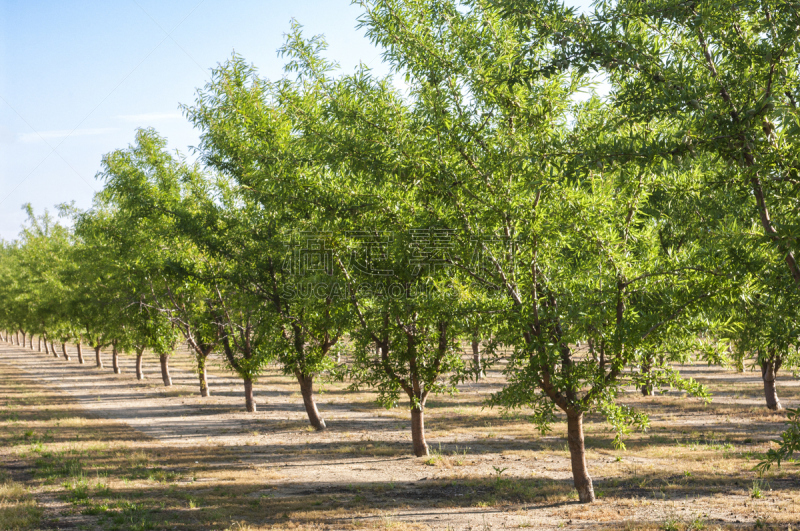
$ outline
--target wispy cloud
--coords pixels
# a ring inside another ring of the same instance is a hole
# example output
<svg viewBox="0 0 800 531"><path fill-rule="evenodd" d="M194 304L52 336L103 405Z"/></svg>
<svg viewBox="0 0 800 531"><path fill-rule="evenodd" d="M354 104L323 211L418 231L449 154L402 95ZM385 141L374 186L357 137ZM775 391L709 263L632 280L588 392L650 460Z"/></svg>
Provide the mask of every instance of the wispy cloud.
<svg viewBox="0 0 800 531"><path fill-rule="evenodd" d="M124 115L117 116L117 118L127 122L139 123L140 124L160 121L180 119L183 116L179 113L140 113L142 114Z"/></svg>
<svg viewBox="0 0 800 531"><path fill-rule="evenodd" d="M19 135L19 140L25 143L40 142L52 139L61 139L67 137L98 136L108 134L119 130L115 128L85 128L87 129L63 130L56 130L27 133Z"/></svg>

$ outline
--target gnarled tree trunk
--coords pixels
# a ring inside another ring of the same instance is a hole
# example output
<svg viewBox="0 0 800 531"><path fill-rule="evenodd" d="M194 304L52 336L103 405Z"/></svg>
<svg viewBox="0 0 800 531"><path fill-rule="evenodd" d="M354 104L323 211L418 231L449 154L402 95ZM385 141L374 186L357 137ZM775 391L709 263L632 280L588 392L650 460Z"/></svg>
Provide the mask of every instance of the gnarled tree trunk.
<svg viewBox="0 0 800 531"><path fill-rule="evenodd" d="M643 396L655 396L655 391L653 385L649 383L646 383L641 386L640 390ZM650 376L651 371L651 364L649 359L646 359L641 366L641 374Z"/></svg>
<svg viewBox="0 0 800 531"><path fill-rule="evenodd" d="M101 356L101 347L98 345L94 347L96 358L96 364L97 368L102 368L104 367Z"/></svg>
<svg viewBox="0 0 800 531"><path fill-rule="evenodd" d="M477 338L473 338L471 343L473 355L473 360L477 371L476 376L476 380L482 379L485 375L484 369L482 364L480 348L480 343Z"/></svg>
<svg viewBox="0 0 800 531"><path fill-rule="evenodd" d="M781 410L782 406L778 397L775 382L777 372L780 366L780 362L770 361L762 361L761 366L762 376L764 391L767 407L772 410Z"/></svg>
<svg viewBox="0 0 800 531"><path fill-rule="evenodd" d="M305 375L298 370L295 373L300 386L305 408L311 425L315 430L324 430L326 426L325 422L322 418L316 406L313 394L313 375Z"/></svg>
<svg viewBox="0 0 800 531"><path fill-rule="evenodd" d="M76 344L77 353L78 355L78 359L80 364L85 364L82 351L82 346L79 340Z"/></svg>
<svg viewBox="0 0 800 531"><path fill-rule="evenodd" d="M567 412L568 430L568 444L570 452L572 472L575 486L581 503L590 503L595 501L592 480L589 474L585 454L584 436L582 423L583 417L583 412Z"/></svg>
<svg viewBox="0 0 800 531"><path fill-rule="evenodd" d="M429 449L425 439L424 416L424 406L420 405L421 406L412 406L411 416L412 439L414 452L417 457L420 457L429 455Z"/></svg>
<svg viewBox="0 0 800 531"><path fill-rule="evenodd" d="M160 354L160 362L162 377L163 382L166 387L172 386L172 380L169 371L169 367L168 363L169 355L167 354Z"/></svg>
<svg viewBox="0 0 800 531"><path fill-rule="evenodd" d="M121 374L121 369L119 365L119 358L117 348L116 346L117 342L115 340L112 344L112 362L113 370L115 374Z"/></svg>
<svg viewBox="0 0 800 531"><path fill-rule="evenodd" d="M244 388L246 407L246 412L256 412L256 404L254 400L253 391L253 380L248 378L244 380Z"/></svg>
<svg viewBox="0 0 800 531"><path fill-rule="evenodd" d="M142 366L144 347L136 350L137 357L136 358L136 372L137 380L143 380L144 378L143 370Z"/></svg>
<svg viewBox="0 0 800 531"><path fill-rule="evenodd" d="M210 390L208 385L207 376L206 364L207 358L207 354L205 355L197 354L196 357L197 361L198 373L200 387L200 391L201 397L210 397Z"/></svg>
<svg viewBox="0 0 800 531"><path fill-rule="evenodd" d="M66 342L62 342L61 347L62 345L62 350L63 356L66 361L70 361L70 357L67 350L66 346ZM55 355L55 350L53 347L53 351ZM51 346L52 348L52 344L51 342Z"/></svg>

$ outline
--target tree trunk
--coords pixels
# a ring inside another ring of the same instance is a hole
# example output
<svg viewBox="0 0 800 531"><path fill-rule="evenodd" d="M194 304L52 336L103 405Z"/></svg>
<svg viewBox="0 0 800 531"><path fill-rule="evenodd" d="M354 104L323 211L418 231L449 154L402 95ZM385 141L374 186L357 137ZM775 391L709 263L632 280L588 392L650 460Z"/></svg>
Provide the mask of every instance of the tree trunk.
<svg viewBox="0 0 800 531"><path fill-rule="evenodd" d="M424 418L424 411L422 405L419 408L413 407L411 411L412 429L412 437L414 452L417 457L420 457L429 455L429 450L425 439Z"/></svg>
<svg viewBox="0 0 800 531"><path fill-rule="evenodd" d="M101 357L101 348L99 345L94 347L95 352L96 356L96 364L97 368L103 368L104 366Z"/></svg>
<svg viewBox="0 0 800 531"><path fill-rule="evenodd" d="M207 355L203 355L197 354L198 373L200 388L201 397L210 397L210 392L207 379L207 372L206 367Z"/></svg>
<svg viewBox="0 0 800 531"><path fill-rule="evenodd" d="M169 370L168 362L169 354L160 354L160 360L162 378L164 386L168 387L172 386L172 382Z"/></svg>
<svg viewBox="0 0 800 531"><path fill-rule="evenodd" d="M253 381L250 379L244 379L244 387L246 407L246 411L251 413L256 412L256 404L254 400L253 393Z"/></svg>
<svg viewBox="0 0 800 531"><path fill-rule="evenodd" d="M653 385L648 382L643 384L640 388L640 390L643 396L655 396L655 391ZM651 371L651 367L650 360L648 359L642 363L641 368L641 373L644 375L650 375Z"/></svg>
<svg viewBox="0 0 800 531"><path fill-rule="evenodd" d="M56 357L58 357L58 355L56 349L55 349L53 340L50 340L50 350L52 354Z"/></svg>
<svg viewBox="0 0 800 531"><path fill-rule="evenodd" d="M313 390L313 375L303 375L300 371L296 371L295 373L300 386L305 408L311 425L314 429L320 431L325 429L326 425L319 412L314 401Z"/></svg>
<svg viewBox="0 0 800 531"><path fill-rule="evenodd" d="M477 371L476 376L476 380L480 380L481 378L485 377L484 369L482 364L480 348L480 343L477 338L473 338L471 343L474 363Z"/></svg>
<svg viewBox="0 0 800 531"><path fill-rule="evenodd" d="M34 340L33 342L34 337L33 333L30 334L29 343L29 347L32 352L34 349Z"/></svg>
<svg viewBox="0 0 800 531"><path fill-rule="evenodd" d="M63 356L66 361L70 361L70 357L67 350L66 346L66 342L62 342L62 350ZM53 352L55 355L55 350L53 347ZM52 348L52 344L51 342L51 346Z"/></svg>
<svg viewBox="0 0 800 531"><path fill-rule="evenodd" d="M112 363L113 369L115 374L121 374L121 369L119 365L119 359L118 352L116 346L116 341L112 345Z"/></svg>
<svg viewBox="0 0 800 531"><path fill-rule="evenodd" d="M26 339L27 335L26 332L22 331L22 342L21 347L25 348L26 346Z"/></svg>
<svg viewBox="0 0 800 531"><path fill-rule="evenodd" d="M16 346L20 346L20 334L19 330L17 330L15 335L16 341Z"/></svg>
<svg viewBox="0 0 800 531"><path fill-rule="evenodd" d="M84 360L82 351L82 347L80 341L80 339L76 344L77 353L78 355L78 359L80 364L84 364Z"/></svg>
<svg viewBox="0 0 800 531"><path fill-rule="evenodd" d="M583 412L575 413L571 413L567 412L568 428L568 445L570 450L571 466L573 475L574 485L578 493L580 502L583 503L590 503L596 501L591 478L589 474L585 456L585 450L583 428L582 424L583 416Z"/></svg>
<svg viewBox="0 0 800 531"><path fill-rule="evenodd" d="M773 361L766 361L761 363L763 386L767 407L772 410L781 410L782 406L778 397L775 382L777 370Z"/></svg>
<svg viewBox="0 0 800 531"><path fill-rule="evenodd" d="M38 352L42 352L42 337L43 336L39 335L38 340Z"/></svg>
<svg viewBox="0 0 800 531"><path fill-rule="evenodd" d="M142 366L144 348L137 350L136 367L136 372L137 380L143 380L144 376Z"/></svg>

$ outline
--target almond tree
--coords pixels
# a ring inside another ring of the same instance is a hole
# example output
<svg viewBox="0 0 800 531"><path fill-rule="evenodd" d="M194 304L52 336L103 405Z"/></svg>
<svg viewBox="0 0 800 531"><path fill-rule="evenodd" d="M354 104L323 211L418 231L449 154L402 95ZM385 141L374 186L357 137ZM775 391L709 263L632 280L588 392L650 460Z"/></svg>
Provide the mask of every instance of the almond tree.
<svg viewBox="0 0 800 531"><path fill-rule="evenodd" d="M199 151L207 165L219 173L218 189L228 206L225 210L205 209L193 217L203 224L203 229L189 231L207 253L237 267L229 269L230 276L260 302L275 336L265 343L280 363L283 371L298 381L310 424L318 431L327 427L315 402L313 386L316 376L334 370L335 360L331 355L344 334L349 318L349 305L339 297L295 297L301 261L318 252L312 248L302 249L292 243L318 242L318 235L325 232L324 205L331 197L327 173L309 163L309 147L304 139L291 133L297 120L289 110L298 107L316 108L313 96L319 88L283 80L274 83L261 79L255 70L235 55L231 60L214 70L211 82L199 92L195 105L184 107L190 119L201 131L201 145ZM328 263L304 272L315 275L314 279L305 276L306 285L332 282L335 269Z"/></svg>
<svg viewBox="0 0 800 531"><path fill-rule="evenodd" d="M795 2L721 0L708 2L609 0L597 3L592 17L569 21L558 45L557 59L604 71L611 84L610 102L621 110L630 122L641 124L617 150L618 160L659 160L684 172L697 165L698 160L714 160L698 178L695 186L708 201L697 211L716 215L704 215L706 229L715 231L716 240L708 244L730 255L729 268L742 295L720 311L737 316L740 326L733 331L738 358L753 357L762 372L767 407L780 408L774 384L777 370L796 361L796 308L800 299L800 279L797 202L800 191L800 128L798 102L800 95L800 10ZM533 15L530 7L514 0L503 1L509 13ZM650 125L657 124L662 134L653 135Z"/></svg>
<svg viewBox="0 0 800 531"><path fill-rule="evenodd" d="M189 183L195 183L195 189L203 187L205 178L196 166L165 152L166 142L152 130L139 130L137 134L136 143L125 150L117 150L105 156L100 176L107 184L98 199L114 209L115 230L106 229L113 237L116 248L125 255L128 266L127 277L132 284L130 291L138 316L146 318L140 325L144 330L157 322L166 321L181 334L195 354L197 364L201 396L210 396L206 367L208 358L220 344L221 338L214 301L216 296L207 284L187 272L208 278L214 265L176 225L174 211L184 208L196 208ZM134 341L138 361L148 340Z"/></svg>
<svg viewBox="0 0 800 531"><path fill-rule="evenodd" d="M115 263L119 295L128 310L124 328L131 339L126 341L137 353L137 365L144 348L151 348L160 356L165 386L171 383L167 362L180 333L195 352L202 396L209 396L206 368L207 359L217 345L224 345L223 352L228 365L244 379L246 410L255 411L253 385L271 355L263 347L262 308L249 295L249 282L236 277L237 263L221 259L215 249L202 247L207 240L218 236L218 228L201 226L205 218L216 219L239 208L218 195L213 182L200 173L198 166L189 164L180 156L176 157L166 151L166 141L154 131L145 129L137 131L136 142L127 149L114 151L105 156L99 177L106 181L106 188L97 196L94 214L86 217L85 227L109 254L109 261Z"/></svg>
<svg viewBox="0 0 800 531"><path fill-rule="evenodd" d="M137 355L137 378L142 379L141 363L144 350L149 348L159 356L162 380L165 386L173 385L169 369L169 356L174 352L178 337L167 317L146 305L145 298L151 284L153 248L151 244L153 238L136 231L130 221L109 206L99 194L92 209L75 213L78 243L75 248L75 271L71 276L75 285L72 311L81 327L80 334L95 351L97 366L102 367L100 350L111 345L115 372L119 372L118 356L120 350L134 350Z"/></svg>

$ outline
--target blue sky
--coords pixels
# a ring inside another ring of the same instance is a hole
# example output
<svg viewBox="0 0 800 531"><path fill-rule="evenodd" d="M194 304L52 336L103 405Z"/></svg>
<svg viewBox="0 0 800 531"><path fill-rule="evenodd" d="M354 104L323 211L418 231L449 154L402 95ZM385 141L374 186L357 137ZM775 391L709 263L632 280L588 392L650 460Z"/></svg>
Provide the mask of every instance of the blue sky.
<svg viewBox="0 0 800 531"><path fill-rule="evenodd" d="M138 127L152 126L169 139L171 148L183 151L198 142L198 135L179 113L179 103L192 103L196 89L207 82L212 67L229 57L234 50L256 65L263 76L274 78L282 75L282 62L275 54L293 17L303 24L308 34L324 34L329 43L328 57L339 62L346 72L362 61L381 72L380 53L355 27L359 9L346 0L169 0L70 1L0 0L0 239L16 238L25 217L20 205L30 202L38 212L62 202L75 201L78 207L87 208L101 183L95 179L103 154L130 144ZM572 0L569 4L582 5L583 0Z"/></svg>

